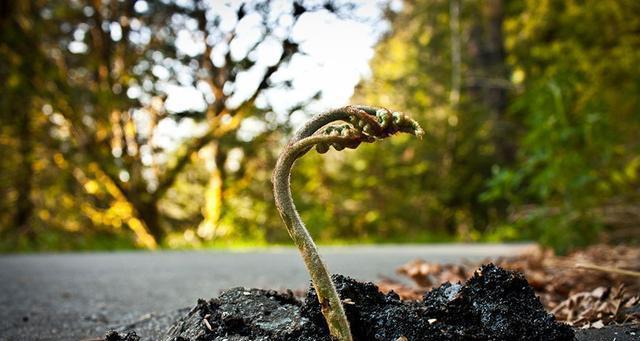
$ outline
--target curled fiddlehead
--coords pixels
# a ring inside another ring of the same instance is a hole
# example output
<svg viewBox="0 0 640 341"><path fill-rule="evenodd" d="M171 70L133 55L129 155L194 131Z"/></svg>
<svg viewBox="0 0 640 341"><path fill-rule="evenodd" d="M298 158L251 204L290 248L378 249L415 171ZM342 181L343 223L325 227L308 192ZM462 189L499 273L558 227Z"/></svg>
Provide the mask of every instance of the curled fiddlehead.
<svg viewBox="0 0 640 341"><path fill-rule="evenodd" d="M313 116L302 128L296 132L279 157L272 178L276 205L291 237L300 251L318 297L322 312L328 325L331 336L340 341L352 340L350 329L343 307L331 278L318 252L314 242L303 223L296 209L291 195L290 180L291 170L295 161L314 147L320 153L325 153L332 147L337 150L348 148L354 149L364 142L370 143L390 136L400 132L409 133L421 138L425 133L417 122L401 112L392 112L386 109L367 106L347 106Z"/></svg>

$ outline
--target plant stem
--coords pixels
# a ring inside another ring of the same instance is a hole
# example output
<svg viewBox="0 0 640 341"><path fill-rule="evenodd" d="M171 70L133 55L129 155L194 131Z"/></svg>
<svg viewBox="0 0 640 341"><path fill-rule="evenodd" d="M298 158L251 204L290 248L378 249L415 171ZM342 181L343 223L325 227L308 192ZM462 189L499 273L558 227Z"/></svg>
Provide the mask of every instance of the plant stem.
<svg viewBox="0 0 640 341"><path fill-rule="evenodd" d="M303 223L292 201L289 181L291 168L297 156L291 152L288 157L279 159L274 172L274 189L277 206L288 230L289 234L299 249L312 280L313 285L318 296L322 312L327 322L331 335L341 340L352 340L350 330L343 307L325 265L320 257L315 244Z"/></svg>
<svg viewBox="0 0 640 341"><path fill-rule="evenodd" d="M356 148L361 142L372 142L399 132L408 132L420 137L425 133L417 123L403 114L379 108L364 106L348 106L320 114L315 116L296 132L279 157L273 175L274 194L276 205L290 236L300 251L318 297L322 313L327 323L331 336L340 341L351 341L352 337L344 309L332 280L312 238L308 232L293 202L290 182L291 170L296 160L304 155L314 146L320 152L326 152L331 145L338 150L345 148ZM344 121L346 125L329 125L338 121Z"/></svg>

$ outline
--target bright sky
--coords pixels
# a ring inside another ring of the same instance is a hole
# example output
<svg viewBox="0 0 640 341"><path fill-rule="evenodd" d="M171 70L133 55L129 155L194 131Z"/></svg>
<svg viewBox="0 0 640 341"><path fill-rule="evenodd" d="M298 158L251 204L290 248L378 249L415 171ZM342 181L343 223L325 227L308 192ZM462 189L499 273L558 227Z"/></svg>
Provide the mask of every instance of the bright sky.
<svg viewBox="0 0 640 341"><path fill-rule="evenodd" d="M388 0L356 0L357 6L353 16L360 20L342 19L331 13L324 11L303 14L292 28L292 36L306 55L297 55L285 70L277 76L293 78L293 90L278 90L270 91L265 98L260 98L259 102L267 101L274 108L278 121L286 120L288 113L287 109L302 100L308 98L318 91L322 91L322 97L307 108L308 113L296 112L290 117L294 126L302 123L308 114L347 104L358 82L370 74L369 61L373 56L375 44L387 27L381 19L383 6ZM194 87L174 84L166 86L167 98L165 104L167 111L179 112L188 109L201 110L205 108L207 96L211 97L206 87ZM159 144L170 149L180 140L201 132L201 128L191 120L183 120L179 123L172 120L164 120L160 125L157 134ZM259 34L255 29L257 22L252 22L252 18L245 17L239 27L238 42L230 46L232 54L242 55ZM201 38L191 36L187 31L179 33L176 44L180 51L188 55L195 55L205 50ZM249 95L261 73L249 73L239 76L235 88L239 89L230 101L238 102ZM221 13L221 28L235 26L234 1L230 7L219 1L213 1L213 5L217 13ZM244 122L238 134L240 138L248 140L267 127L265 123L257 119ZM275 42L271 44L267 42L259 48L257 60L266 62L273 61L280 53L279 43ZM214 50L213 59L215 64L217 58L227 52ZM392 8L399 8L400 1L391 1Z"/></svg>

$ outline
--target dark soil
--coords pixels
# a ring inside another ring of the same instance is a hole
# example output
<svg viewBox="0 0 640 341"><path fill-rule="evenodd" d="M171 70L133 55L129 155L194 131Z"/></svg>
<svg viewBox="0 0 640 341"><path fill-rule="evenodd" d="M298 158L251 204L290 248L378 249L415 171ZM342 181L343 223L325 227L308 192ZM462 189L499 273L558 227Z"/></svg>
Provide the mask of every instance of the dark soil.
<svg viewBox="0 0 640 341"><path fill-rule="evenodd" d="M463 284L445 284L425 294L423 301L401 301L396 293L382 294L374 284L358 282L348 277L336 275L332 278L343 301L354 339L359 341L380 340L574 340L574 332L569 326L556 322L553 316L547 313L522 274L508 271L490 264L479 269L473 277ZM296 340L301 341L330 340L325 322L321 314L315 291L310 288L304 301L300 301L291 294L255 289L234 288L225 292L218 298L207 301L201 300L190 312L175 323L165 334L163 341L185 341ZM135 333L123 334L112 332L106 336L106 341L139 341Z"/></svg>

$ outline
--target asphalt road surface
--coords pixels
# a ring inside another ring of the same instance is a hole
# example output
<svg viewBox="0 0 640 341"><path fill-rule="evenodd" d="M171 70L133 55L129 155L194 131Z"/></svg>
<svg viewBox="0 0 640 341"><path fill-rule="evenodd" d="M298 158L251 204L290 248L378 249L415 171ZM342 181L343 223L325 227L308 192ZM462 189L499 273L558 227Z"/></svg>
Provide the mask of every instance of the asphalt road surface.
<svg viewBox="0 0 640 341"><path fill-rule="evenodd" d="M0 256L0 340L88 340L103 336L110 327L146 320L158 320L162 314L193 305L197 299L217 296L220 290L237 286L279 289L287 288L304 289L309 285L308 277L297 251L291 248L270 248L240 251L138 252L13 255ZM321 252L331 272L346 274L361 280L376 281L382 276L395 277L394 269L410 260L417 258L442 262L459 262L515 254L526 248L527 244L501 245L453 245L322 247Z"/></svg>

